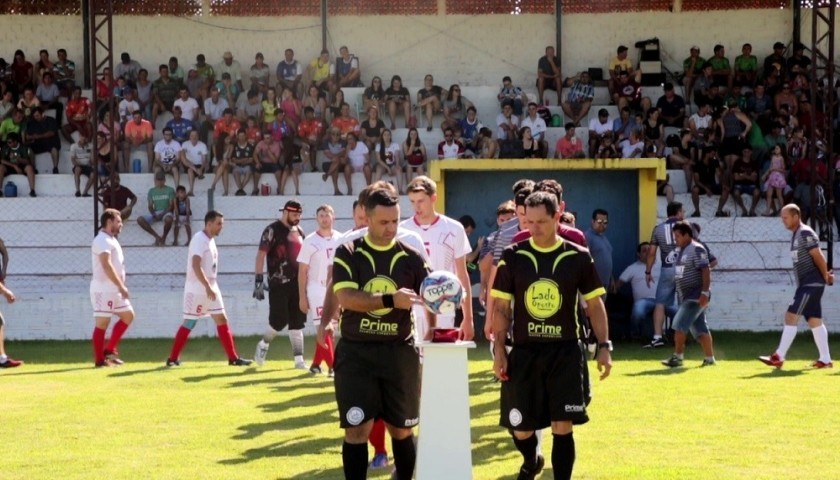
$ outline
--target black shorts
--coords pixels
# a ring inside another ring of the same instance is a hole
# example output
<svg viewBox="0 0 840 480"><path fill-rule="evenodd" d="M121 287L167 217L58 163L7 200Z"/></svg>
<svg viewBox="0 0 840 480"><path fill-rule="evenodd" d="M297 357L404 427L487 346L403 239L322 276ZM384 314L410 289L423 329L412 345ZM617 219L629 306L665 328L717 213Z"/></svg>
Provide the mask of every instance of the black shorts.
<svg viewBox="0 0 840 480"><path fill-rule="evenodd" d="M728 137L723 139L720 145L719 149L719 153L720 157L731 156L741 156L743 152L743 148L745 144L740 137Z"/></svg>
<svg viewBox="0 0 840 480"><path fill-rule="evenodd" d="M299 289L297 281L294 280L282 285L270 285L269 290L269 324L275 331L280 331L288 325L290 330L299 330L304 328L307 315L300 311L299 304Z"/></svg>
<svg viewBox="0 0 840 480"><path fill-rule="evenodd" d="M260 167L259 172L262 174L271 173L275 173L280 171L281 166L276 163L260 163Z"/></svg>
<svg viewBox="0 0 840 480"><path fill-rule="evenodd" d="M787 311L794 314L803 316L807 319L812 318L822 318L821 299L825 288L821 286L803 286L796 289L793 301L789 306Z"/></svg>
<svg viewBox="0 0 840 480"><path fill-rule="evenodd" d="M90 177L92 174L92 166L90 165L79 165L78 167L80 170L80 174L86 176Z"/></svg>
<svg viewBox="0 0 840 480"><path fill-rule="evenodd" d="M61 150L61 146L60 139L53 137L55 138L34 141L30 146L33 153L37 155L38 154L46 153L51 152L52 149L59 151Z"/></svg>
<svg viewBox="0 0 840 480"><path fill-rule="evenodd" d="M589 419L586 410L589 399L589 382L584 345L580 342L555 342L557 343L533 344L527 346L515 345L509 355L508 362L508 374L510 379L502 383L500 409L500 425L514 430L527 431L539 430L550 426L552 421L570 421L576 425L585 424Z"/></svg>
<svg viewBox="0 0 840 480"><path fill-rule="evenodd" d="M413 345L406 343L371 343L351 342L343 339L338 342L335 351L335 393L339 411L341 429L360 425L369 420L382 418L385 422L399 428L408 428L418 425L420 388L419 383L419 357Z"/></svg>

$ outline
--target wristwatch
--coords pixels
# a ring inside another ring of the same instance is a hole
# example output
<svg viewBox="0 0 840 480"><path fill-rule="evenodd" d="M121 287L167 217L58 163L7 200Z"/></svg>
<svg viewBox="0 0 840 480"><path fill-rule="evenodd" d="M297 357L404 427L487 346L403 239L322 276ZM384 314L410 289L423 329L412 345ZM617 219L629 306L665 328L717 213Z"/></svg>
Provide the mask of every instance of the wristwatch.
<svg viewBox="0 0 840 480"><path fill-rule="evenodd" d="M608 341L598 343L598 349L606 349L607 351L612 352L613 350L613 345L611 341L607 340Z"/></svg>

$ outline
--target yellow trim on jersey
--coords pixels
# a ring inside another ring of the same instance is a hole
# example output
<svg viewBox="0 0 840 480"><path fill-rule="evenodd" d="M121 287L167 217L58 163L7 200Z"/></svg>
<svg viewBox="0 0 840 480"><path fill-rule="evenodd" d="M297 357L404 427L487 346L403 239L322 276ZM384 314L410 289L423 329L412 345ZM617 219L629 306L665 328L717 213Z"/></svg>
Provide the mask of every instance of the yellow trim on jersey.
<svg viewBox="0 0 840 480"><path fill-rule="evenodd" d="M506 265L506 262L504 260L500 260L498 264L497 265L497 269L503 267L501 266Z"/></svg>
<svg viewBox="0 0 840 480"><path fill-rule="evenodd" d="M334 293L339 291L340 290L350 288L355 289L359 289L359 287L358 283L350 281L346 281L342 282L339 282L335 284L334 283L333 289Z"/></svg>
<svg viewBox="0 0 840 480"><path fill-rule="evenodd" d="M557 266L562 259L568 256L577 254L579 252L573 251L567 251L557 256L553 265L552 270L552 274L555 271Z"/></svg>
<svg viewBox="0 0 840 480"><path fill-rule="evenodd" d="M552 252L564 244L563 238L559 238L555 244L550 247L545 248L537 246L534 241L533 236L529 240L531 247L537 251L543 253L548 253Z"/></svg>
<svg viewBox="0 0 840 480"><path fill-rule="evenodd" d="M371 242L369 236L369 232L363 237L366 244L370 247L375 250L382 251L386 251L392 248L395 245L396 241L394 238L387 246L380 246L376 245Z"/></svg>
<svg viewBox="0 0 840 480"><path fill-rule="evenodd" d="M591 292L584 294L582 294L583 299L587 301L595 298L599 296L604 295L607 293L604 287L599 287Z"/></svg>
<svg viewBox="0 0 840 480"><path fill-rule="evenodd" d="M530 259L534 266L535 270L535 272L539 272L538 263L536 258L531 252L524 250L517 250L516 253L519 254L523 255Z"/></svg>
<svg viewBox="0 0 840 480"><path fill-rule="evenodd" d="M402 257L408 257L407 253L403 251L401 251L394 255L392 259L389 270L390 274L393 274L395 265L398 260Z"/></svg>
<svg viewBox="0 0 840 480"><path fill-rule="evenodd" d="M496 289L491 289L491 296L494 298L511 301L513 300L513 295Z"/></svg>
<svg viewBox="0 0 840 480"><path fill-rule="evenodd" d="M370 253L365 250L361 248L360 247L357 251L364 255L369 261L371 265L372 270L375 272L376 270L376 266L375 261Z"/></svg>
<svg viewBox="0 0 840 480"><path fill-rule="evenodd" d="M337 264L344 268L347 271L348 275L352 276L352 271L350 267L342 260L338 258L334 258L334 264Z"/></svg>

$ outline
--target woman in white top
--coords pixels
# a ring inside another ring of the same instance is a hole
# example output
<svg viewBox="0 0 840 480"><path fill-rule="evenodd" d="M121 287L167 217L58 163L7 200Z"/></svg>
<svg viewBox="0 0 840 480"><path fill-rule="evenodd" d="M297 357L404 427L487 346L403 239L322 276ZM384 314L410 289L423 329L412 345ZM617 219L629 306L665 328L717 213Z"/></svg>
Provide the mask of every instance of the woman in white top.
<svg viewBox="0 0 840 480"><path fill-rule="evenodd" d="M383 129L380 141L375 144L375 149L373 163L375 167L374 181L379 181L383 175L389 175L395 177L398 190L401 195L405 194L404 185L403 167L405 166L402 160L402 149L400 145L392 140L392 133L390 129Z"/></svg>
<svg viewBox="0 0 840 480"><path fill-rule="evenodd" d="M346 153L347 151L347 163L344 170L345 178L348 188L348 195L352 195L352 181L351 177L354 172L363 172L365 177L366 186L371 184L372 173L369 159L370 155L367 147L363 142L359 142L355 133L348 133L346 138L347 144Z"/></svg>

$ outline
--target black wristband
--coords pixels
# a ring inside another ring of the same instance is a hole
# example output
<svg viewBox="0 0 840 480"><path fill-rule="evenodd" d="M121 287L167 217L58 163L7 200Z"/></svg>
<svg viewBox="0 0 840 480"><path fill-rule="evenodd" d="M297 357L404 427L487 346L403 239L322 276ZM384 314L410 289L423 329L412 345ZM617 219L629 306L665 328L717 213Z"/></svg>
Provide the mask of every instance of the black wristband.
<svg viewBox="0 0 840 480"><path fill-rule="evenodd" d="M395 304L394 303L394 298L392 294L384 294L383 293L382 298L383 307L388 308L394 308Z"/></svg>
<svg viewBox="0 0 840 480"><path fill-rule="evenodd" d="M255 274L255 286L257 286L262 283L264 278L263 275L264 274Z"/></svg>
<svg viewBox="0 0 840 480"><path fill-rule="evenodd" d="M649 275L653 272L649 271L646 271L645 274L647 275Z"/></svg>

